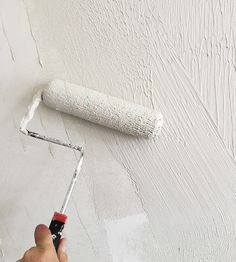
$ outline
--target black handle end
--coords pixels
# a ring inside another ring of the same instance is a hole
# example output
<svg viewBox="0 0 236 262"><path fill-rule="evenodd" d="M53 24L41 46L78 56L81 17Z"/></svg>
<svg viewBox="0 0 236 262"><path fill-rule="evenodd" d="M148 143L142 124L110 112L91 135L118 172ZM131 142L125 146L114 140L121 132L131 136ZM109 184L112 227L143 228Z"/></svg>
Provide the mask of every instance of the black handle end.
<svg viewBox="0 0 236 262"><path fill-rule="evenodd" d="M52 220L50 224L49 228L51 232L54 246L56 250L56 252L59 246L62 235L62 232L64 228L65 223L67 219L67 216L64 214L60 214L62 213L55 212Z"/></svg>

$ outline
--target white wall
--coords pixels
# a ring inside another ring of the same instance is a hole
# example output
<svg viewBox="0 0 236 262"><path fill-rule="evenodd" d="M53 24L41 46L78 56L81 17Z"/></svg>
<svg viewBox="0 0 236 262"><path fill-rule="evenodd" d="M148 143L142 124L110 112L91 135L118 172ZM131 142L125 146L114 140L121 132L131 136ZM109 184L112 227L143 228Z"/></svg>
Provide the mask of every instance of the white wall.
<svg viewBox="0 0 236 262"><path fill-rule="evenodd" d="M236 257L235 238L236 222L236 169L235 160L236 148L235 29L235 1L145 0L124 1L44 0L0 0L1 25L0 30L0 104L1 142L0 164L1 168L0 183L0 236L6 261L16 261L33 242L33 229L37 223L49 223L53 212L59 208L76 161L74 154L68 150L22 136L18 131L19 123L35 91L50 79L60 78L150 107L160 109L165 118L163 131L156 140L137 139L42 107L31 125L31 129L69 140L86 147L86 158L83 170L68 210L69 220L66 231L70 261L133 262L176 261L234 261Z"/></svg>

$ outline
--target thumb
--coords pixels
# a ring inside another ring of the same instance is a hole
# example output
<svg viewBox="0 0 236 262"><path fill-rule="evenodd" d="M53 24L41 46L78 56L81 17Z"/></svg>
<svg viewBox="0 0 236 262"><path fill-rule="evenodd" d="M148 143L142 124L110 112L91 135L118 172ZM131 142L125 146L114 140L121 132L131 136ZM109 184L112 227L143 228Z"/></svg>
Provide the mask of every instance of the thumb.
<svg viewBox="0 0 236 262"><path fill-rule="evenodd" d="M41 224L36 227L35 232L34 234L36 247L38 247L44 249L49 249L53 248L54 250L54 247L50 230L49 229L46 225Z"/></svg>
<svg viewBox="0 0 236 262"><path fill-rule="evenodd" d="M60 242L59 247L57 252L58 258L60 262L68 262L68 259L66 251L66 239L63 238Z"/></svg>

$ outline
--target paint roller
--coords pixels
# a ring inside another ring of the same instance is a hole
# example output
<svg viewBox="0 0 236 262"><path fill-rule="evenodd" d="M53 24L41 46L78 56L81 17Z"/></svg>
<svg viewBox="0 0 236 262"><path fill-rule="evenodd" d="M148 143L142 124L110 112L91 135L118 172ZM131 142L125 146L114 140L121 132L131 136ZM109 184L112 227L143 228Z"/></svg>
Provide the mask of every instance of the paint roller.
<svg viewBox="0 0 236 262"><path fill-rule="evenodd" d="M55 248L57 249L62 235L62 231L64 227L67 217L65 213L68 203L82 166L84 151L82 147L71 144L52 137L45 136L27 129L27 125L33 117L36 109L42 101L47 106L51 108L89 121L110 128L120 131L120 132L140 137L151 138L155 137L159 132L163 124L163 117L161 113L155 110L139 105L105 94L80 86L60 80L52 80L44 89L39 91L34 97L33 100L21 122L20 131L26 135L39 139L64 146L78 151L82 154L76 167L61 208L60 212L55 212L49 228L51 231Z"/></svg>

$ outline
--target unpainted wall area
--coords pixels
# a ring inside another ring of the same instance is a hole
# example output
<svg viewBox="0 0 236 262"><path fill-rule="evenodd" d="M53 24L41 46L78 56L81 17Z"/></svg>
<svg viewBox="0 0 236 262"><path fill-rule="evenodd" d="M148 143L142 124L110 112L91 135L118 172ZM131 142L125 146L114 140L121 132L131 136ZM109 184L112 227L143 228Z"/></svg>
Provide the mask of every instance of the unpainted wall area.
<svg viewBox="0 0 236 262"><path fill-rule="evenodd" d="M0 102L1 143L0 210L1 217L0 230L1 245L6 261L14 261L21 256L24 250L33 244L33 229L37 223L49 223L53 211L58 210L78 156L68 150L22 136L18 131L19 123L35 91L50 79L60 78L153 108L160 109L165 118L164 129L156 140L145 140L132 137L41 107L31 125L32 129L85 146L86 156L83 170L68 210L69 220L66 230L68 241L68 251L71 261L133 262L176 261L234 261L236 256L235 239L236 216L235 207L236 170L235 161L235 82L234 1L91 1L1 0L0 5L1 26L0 37Z"/></svg>

